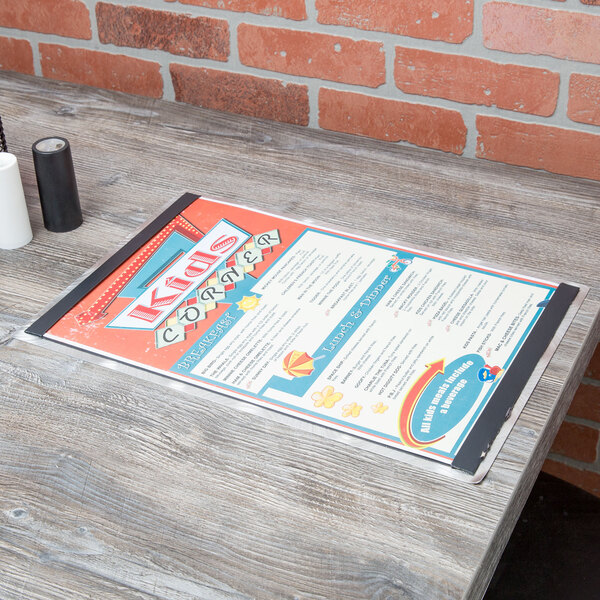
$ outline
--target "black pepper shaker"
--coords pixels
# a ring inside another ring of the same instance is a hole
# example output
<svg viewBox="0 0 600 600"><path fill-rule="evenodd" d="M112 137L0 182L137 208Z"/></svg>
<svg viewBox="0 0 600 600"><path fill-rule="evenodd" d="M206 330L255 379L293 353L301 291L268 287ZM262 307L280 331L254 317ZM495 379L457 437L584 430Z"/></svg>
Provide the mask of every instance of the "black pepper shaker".
<svg viewBox="0 0 600 600"><path fill-rule="evenodd" d="M43 217L44 225L50 232L66 232L75 229L81 225L83 221L69 141L60 137L48 137L36 141L32 147L33 157Z"/></svg>
<svg viewBox="0 0 600 600"><path fill-rule="evenodd" d="M8 152L6 140L3 127L1 116L0 117L0 152Z"/></svg>

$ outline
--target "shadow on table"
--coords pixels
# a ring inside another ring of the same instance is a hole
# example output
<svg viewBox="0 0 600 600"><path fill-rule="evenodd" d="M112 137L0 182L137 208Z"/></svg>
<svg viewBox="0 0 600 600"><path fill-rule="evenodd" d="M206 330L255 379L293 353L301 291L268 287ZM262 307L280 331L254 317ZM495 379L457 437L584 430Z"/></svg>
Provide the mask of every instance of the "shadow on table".
<svg viewBox="0 0 600 600"><path fill-rule="evenodd" d="M536 482L483 600L588 600L600 599L600 499L555 477L541 473Z"/></svg>

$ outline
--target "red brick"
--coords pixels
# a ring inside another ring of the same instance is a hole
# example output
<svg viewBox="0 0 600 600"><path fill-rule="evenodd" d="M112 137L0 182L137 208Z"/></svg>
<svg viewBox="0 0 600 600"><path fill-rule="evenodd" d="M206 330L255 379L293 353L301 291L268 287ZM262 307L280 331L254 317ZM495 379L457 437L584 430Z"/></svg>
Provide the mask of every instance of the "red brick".
<svg viewBox="0 0 600 600"><path fill-rule="evenodd" d="M490 2L483 5L483 25L484 45L488 48L523 54L543 54L555 57L600 64L600 15L551 9L500 2Z"/></svg>
<svg viewBox="0 0 600 600"><path fill-rule="evenodd" d="M43 77L54 79L156 98L161 98L163 89L163 83L158 63L148 61L135 58L78 48L72 48L60 45L39 43Z"/></svg>
<svg viewBox="0 0 600 600"><path fill-rule="evenodd" d="M578 122L600 125L600 77L596 77L588 75L572 74L569 83L569 92L568 117L572 120Z"/></svg>
<svg viewBox="0 0 600 600"><path fill-rule="evenodd" d="M600 423L600 385L584 384L581 384L576 392L568 412L569 415L595 422Z"/></svg>
<svg viewBox="0 0 600 600"><path fill-rule="evenodd" d="M579 424L564 421L562 424L556 436L551 449L552 452L583 462L592 463L597 459L597 450L600 432L596 429Z"/></svg>
<svg viewBox="0 0 600 600"><path fill-rule="evenodd" d="M580 0L583 4L590 5L599 5L600 7L600 0ZM565 0L560 0L563 1Z"/></svg>
<svg viewBox="0 0 600 600"><path fill-rule="evenodd" d="M34 70L33 55L31 46L29 42L30 41L5 37L0 37L0 70L10 71L14 71L34 75Z"/></svg>
<svg viewBox="0 0 600 600"><path fill-rule="evenodd" d="M96 5L99 38L101 43L122 46L163 50L172 54L196 58L207 58L226 62L229 55L229 27L226 20L203 17L191 17L186 15L137 7L125 7L101 2Z"/></svg>
<svg viewBox="0 0 600 600"><path fill-rule="evenodd" d="M356 41L349 38L309 32L242 24L238 28L238 44L240 59L244 65L280 72L372 87L377 87L385 83L385 57L382 43L367 41Z"/></svg>
<svg viewBox="0 0 600 600"><path fill-rule="evenodd" d="M418 38L440 40L455 43L461 43L473 32L473 0L379 0L375 2L371 0L316 0L319 23L354 27L365 30L381 31Z"/></svg>
<svg viewBox="0 0 600 600"><path fill-rule="evenodd" d="M442 150L459 154L463 152L466 140L466 127L459 112L446 109L369 96L361 94L322 88L319 94L319 125L325 129L365 136L388 141L406 141L420 146Z"/></svg>
<svg viewBox="0 0 600 600"><path fill-rule="evenodd" d="M89 11L81 0L0 0L0 26L82 39L91 39L91 28Z"/></svg>
<svg viewBox="0 0 600 600"><path fill-rule="evenodd" d="M193 5L239 12L248 12L261 15L282 17L294 20L305 20L307 16L305 4L305 0L178 0L184 4ZM168 2L172 2L176 0L165 0Z"/></svg>
<svg viewBox="0 0 600 600"><path fill-rule="evenodd" d="M544 462L543 471L570 483L600 498L600 473L579 469L555 460L548 459Z"/></svg>
<svg viewBox="0 0 600 600"><path fill-rule="evenodd" d="M175 91L176 100L212 109L300 125L307 125L309 111L307 86L288 83L274 79L268 79L242 74L176 64L171 64L170 69Z"/></svg>
<svg viewBox="0 0 600 600"><path fill-rule="evenodd" d="M480 158L539 169L561 174L600 180L600 135L530 123L525 123L489 116L478 115L476 121L478 132L476 156Z"/></svg>
<svg viewBox="0 0 600 600"><path fill-rule="evenodd" d="M594 378L600 380L600 344L598 344L590 361L586 370L585 375L587 377Z"/></svg>
<svg viewBox="0 0 600 600"><path fill-rule="evenodd" d="M545 116L553 115L557 103L560 75L544 69L497 63L488 60L401 47L396 47L395 80L397 87L407 93L444 98L469 104L477 104Z"/></svg>

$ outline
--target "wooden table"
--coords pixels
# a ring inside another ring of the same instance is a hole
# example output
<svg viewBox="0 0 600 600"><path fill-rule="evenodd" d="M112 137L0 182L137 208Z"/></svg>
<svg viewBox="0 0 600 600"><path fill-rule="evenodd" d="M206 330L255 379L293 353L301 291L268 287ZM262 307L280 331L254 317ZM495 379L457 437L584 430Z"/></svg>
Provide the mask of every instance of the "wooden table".
<svg viewBox="0 0 600 600"><path fill-rule="evenodd" d="M600 184L486 162L222 114L195 108L3 73L0 77L1 108L10 150L18 156L34 230L34 242L20 250L0 252L0 329L2 388L0 415L0 595L2 599L127 598L323 598L328 599L481 598L599 337L600 284L599 273ZM219 395L193 388L177 391L16 339L15 335L51 300L167 202L186 191L196 191L297 218L313 218L375 238L395 237L407 245L424 246L442 253L471 256L512 270L590 285L591 290L483 484L476 486L427 472L421 464L405 464L223 405ZM85 224L73 232L55 235L43 229L29 147L37 138L63 134L72 144Z"/></svg>

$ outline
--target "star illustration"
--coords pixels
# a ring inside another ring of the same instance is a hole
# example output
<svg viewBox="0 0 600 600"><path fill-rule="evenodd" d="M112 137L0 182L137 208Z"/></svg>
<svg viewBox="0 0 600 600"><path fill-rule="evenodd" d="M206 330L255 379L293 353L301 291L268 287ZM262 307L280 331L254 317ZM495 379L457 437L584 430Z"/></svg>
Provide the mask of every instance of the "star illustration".
<svg viewBox="0 0 600 600"><path fill-rule="evenodd" d="M259 299L254 295L252 296L244 296L241 301L237 302L239 309L245 312L255 309L259 304Z"/></svg>

